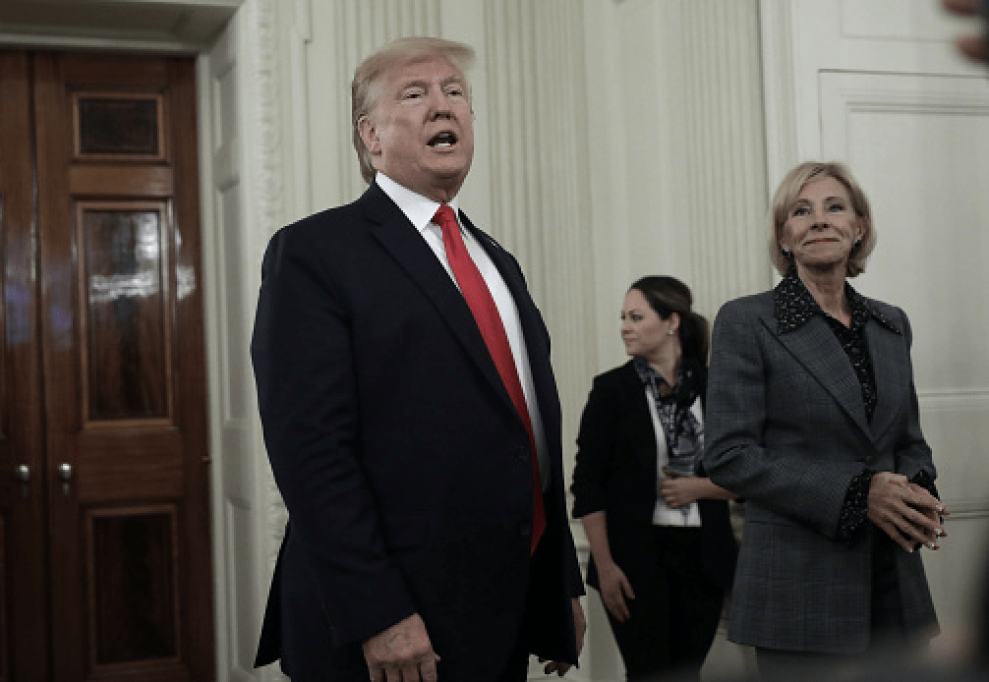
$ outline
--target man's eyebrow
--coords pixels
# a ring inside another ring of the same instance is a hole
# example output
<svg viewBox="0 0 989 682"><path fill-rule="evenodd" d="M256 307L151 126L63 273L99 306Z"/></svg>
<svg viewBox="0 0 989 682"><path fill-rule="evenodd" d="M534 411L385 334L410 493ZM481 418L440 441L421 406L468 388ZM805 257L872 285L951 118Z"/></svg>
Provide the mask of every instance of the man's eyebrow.
<svg viewBox="0 0 989 682"><path fill-rule="evenodd" d="M414 78L402 84L401 91L403 91L417 87L424 89L428 89L428 83L426 80L419 78ZM463 77L456 75L451 75L440 81L441 88L452 84L457 84L466 87L465 80Z"/></svg>
<svg viewBox="0 0 989 682"><path fill-rule="evenodd" d="M403 84L401 88L402 91L406 90L410 88L417 87L425 88L428 86L424 80L417 78L408 81Z"/></svg>

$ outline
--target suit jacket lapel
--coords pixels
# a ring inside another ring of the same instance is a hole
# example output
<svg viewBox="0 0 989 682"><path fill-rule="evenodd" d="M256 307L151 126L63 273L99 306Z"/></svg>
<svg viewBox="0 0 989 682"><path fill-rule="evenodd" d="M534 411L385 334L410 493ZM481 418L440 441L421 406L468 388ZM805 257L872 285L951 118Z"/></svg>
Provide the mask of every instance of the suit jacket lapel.
<svg viewBox="0 0 989 682"><path fill-rule="evenodd" d="M544 424L544 430L551 452L563 444L555 442L559 437L559 430L556 426L562 420L557 390L548 352L540 351L539 340L547 334L537 307L531 297L517 267L508 254L489 237L475 227L466 215L461 211L460 216L462 222L490 257L504 280L511 294L518 312L523 335L527 349L529 365L536 391L540 415Z"/></svg>
<svg viewBox="0 0 989 682"><path fill-rule="evenodd" d="M904 356L904 345L902 337L894 333L872 320L865 327L868 346L873 366L877 390L877 402L872 421L872 432L877 441L888 430L898 410L902 396L907 395L910 378L910 359Z"/></svg>
<svg viewBox="0 0 989 682"><path fill-rule="evenodd" d="M871 438L872 431L866 418L860 383L854 370L839 342L825 320L816 315L799 328L784 334L777 334L777 320L773 315L762 318L763 323L773 332L782 344L834 398L856 424Z"/></svg>
<svg viewBox="0 0 989 682"><path fill-rule="evenodd" d="M430 248L401 211L377 185L372 185L360 200L371 225L372 234L392 256L432 303L485 377L503 397L505 402L514 410L509 396L501 380L466 301Z"/></svg>

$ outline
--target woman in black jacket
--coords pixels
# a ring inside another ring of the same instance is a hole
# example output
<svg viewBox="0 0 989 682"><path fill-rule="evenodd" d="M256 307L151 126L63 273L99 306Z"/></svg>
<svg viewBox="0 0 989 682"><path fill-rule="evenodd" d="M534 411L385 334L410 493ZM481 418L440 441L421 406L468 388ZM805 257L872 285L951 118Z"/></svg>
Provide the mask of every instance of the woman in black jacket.
<svg viewBox="0 0 989 682"><path fill-rule="evenodd" d="M678 680L696 680L716 632L725 594L732 581L737 547L729 522L727 501L735 496L710 482L697 468L703 447L703 409L709 336L707 320L691 311L692 297L688 287L675 278L654 276L636 280L626 295L622 312L622 337L631 361L596 378L581 420L573 485L575 518L581 518L591 549L587 583L599 590L630 681L659 680L671 674Z"/></svg>

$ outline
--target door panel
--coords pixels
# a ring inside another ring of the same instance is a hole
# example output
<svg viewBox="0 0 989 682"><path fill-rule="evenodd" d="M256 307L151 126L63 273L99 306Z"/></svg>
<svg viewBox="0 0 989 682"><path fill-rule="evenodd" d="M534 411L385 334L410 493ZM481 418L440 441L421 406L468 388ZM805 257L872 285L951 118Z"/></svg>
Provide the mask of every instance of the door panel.
<svg viewBox="0 0 989 682"><path fill-rule="evenodd" d="M45 498L42 438L36 267L34 200L35 167L33 159L30 114L30 61L26 53L0 51L0 252L4 264L0 271L0 598L0 680L47 680L49 652L47 612ZM29 477L25 482L14 478L18 467L24 467Z"/></svg>
<svg viewBox="0 0 989 682"><path fill-rule="evenodd" d="M117 420L162 420L163 424L171 421L170 352L171 331L166 306L168 298L168 256L162 229L167 225L167 205L138 202L119 202L111 204L79 202L77 215L82 338L83 419L87 426L107 426Z"/></svg>
<svg viewBox="0 0 989 682"><path fill-rule="evenodd" d="M0 585L9 593L14 572L25 572L19 551L27 529L33 542L37 649L24 673L5 674L14 654L19 657L24 615L13 606L0 616L6 647L0 658L0 679L73 681L109 676L122 681L209 680L214 678L206 407L195 140L194 72L192 59L58 53L12 53L0 67L24 75L20 89L0 80L0 117L7 116L6 98L20 98L19 123L0 130L35 130L35 149L10 135L0 138L0 196L20 190L24 221L0 224L15 248L4 247L4 322L8 331L29 312L33 337L4 351L0 383L0 462L7 476L0 485ZM12 478L13 467L32 457L32 489L23 504ZM22 287L29 291L10 315L10 302ZM8 145L25 157L13 172ZM22 519L31 509L37 518L33 528Z"/></svg>
<svg viewBox="0 0 989 682"><path fill-rule="evenodd" d="M141 661L179 662L179 610L176 597L178 593L173 558L178 552L177 533L177 509L174 504L140 508L117 508L89 514L86 520L89 564L87 568L92 582L88 585L90 628L96 638L92 650L91 669L104 668Z"/></svg>

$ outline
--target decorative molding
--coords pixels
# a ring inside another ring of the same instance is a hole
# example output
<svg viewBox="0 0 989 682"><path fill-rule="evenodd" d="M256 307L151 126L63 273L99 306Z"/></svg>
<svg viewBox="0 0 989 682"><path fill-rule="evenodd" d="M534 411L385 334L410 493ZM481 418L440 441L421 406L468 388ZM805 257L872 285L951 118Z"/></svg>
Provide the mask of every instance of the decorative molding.
<svg viewBox="0 0 989 682"><path fill-rule="evenodd" d="M284 223L286 211L285 199L285 121L282 115L283 98L280 54L284 47L280 32L281 18L288 5L271 0L249 0L244 7L243 43L238 51L240 55L249 55L239 80L247 94L240 98L245 116L244 138L251 139L250 154L244 169L246 190L242 194L241 205L244 211L241 252L246 274L241 295L245 311L252 307L256 288L248 285L257 281L263 250L271 233ZM256 474L254 519L257 523L252 545L260 554L262 576L270 575L278 555L287 513L267 462L259 419L255 412L245 433L245 441L251 445L242 453L241 466L251 468ZM265 668L256 675L267 682L283 682L287 680L276 664ZM267 585L262 578L249 598L256 599L255 605L263 612ZM248 591L244 589L235 598L248 599ZM230 625L238 634L245 623ZM249 375L250 367L245 364L241 370ZM249 331L245 317L244 340Z"/></svg>
<svg viewBox="0 0 989 682"><path fill-rule="evenodd" d="M247 32L251 48L248 52L252 57L248 65L249 73L245 81L252 88L249 112L251 121L253 158L249 168L251 175L247 200L254 204L248 208L259 218L255 223L258 235L244 235L254 249L247 249L250 265L257 265L267 237L284 221L285 170L282 156L284 140L283 135L284 126L279 105L283 100L281 72L279 56L282 43L279 34L279 16L275 0L252 0L249 4L249 28Z"/></svg>
<svg viewBox="0 0 989 682"><path fill-rule="evenodd" d="M946 114L968 116L989 116L989 97L985 94L971 95L947 91L942 92L922 91L887 90L848 88L837 86L837 93L845 107L847 113L864 112L884 112L923 115L930 114ZM937 79L941 77L931 76L908 76L912 78ZM854 74L843 74L848 78L854 78ZM871 74L864 77L872 78Z"/></svg>
<svg viewBox="0 0 989 682"><path fill-rule="evenodd" d="M989 96L984 87L984 79L974 79L963 76L901 74L878 74L866 72L846 72L822 70L817 77L820 96L820 138L822 151L829 155L847 159L851 156L848 133L849 123L855 114L889 114L919 118L924 116L989 117Z"/></svg>
<svg viewBox="0 0 989 682"><path fill-rule="evenodd" d="M958 389L954 390L938 389L936 390L918 390L918 401L922 412L936 413L947 412L978 412L989 411L989 389Z"/></svg>
<svg viewBox="0 0 989 682"><path fill-rule="evenodd" d="M247 243L244 248L247 266L256 270L259 266L263 249L271 233L284 222L284 181L285 165L283 161L284 127L280 105L282 98L279 54L282 44L279 32L280 18L277 10L286 8L272 0L252 0L247 6L246 44L241 52L252 56L240 81L250 89L247 109L253 143L251 162L247 169L250 190L243 195L247 213L257 216L257 220L244 222L253 227L253 231L245 231L241 236ZM256 416L252 421L252 440L256 445L256 453L251 459L256 463L260 481L258 506L260 538L266 572L274 566L283 535L287 512L266 460L259 420ZM253 296L253 292L243 291L243 297ZM242 370L250 373L249 366Z"/></svg>
<svg viewBox="0 0 989 682"><path fill-rule="evenodd" d="M955 521L975 519L989 519L989 499L972 499L954 500L944 503L950 507L951 515L946 517L946 521Z"/></svg>
<svg viewBox="0 0 989 682"><path fill-rule="evenodd" d="M26 49L36 49L41 48L81 50L109 50L117 52L151 52L161 54L194 54L203 50L203 43L178 40L144 39L136 38L113 38L109 37L66 35L53 33L23 34L7 32L0 32L0 45L7 47L18 47Z"/></svg>

